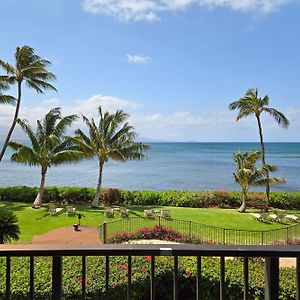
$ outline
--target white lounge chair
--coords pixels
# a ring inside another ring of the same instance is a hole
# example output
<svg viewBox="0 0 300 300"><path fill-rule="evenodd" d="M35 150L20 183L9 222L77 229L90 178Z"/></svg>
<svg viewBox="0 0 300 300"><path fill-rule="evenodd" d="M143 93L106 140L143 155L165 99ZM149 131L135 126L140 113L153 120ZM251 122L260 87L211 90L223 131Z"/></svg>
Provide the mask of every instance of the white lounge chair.
<svg viewBox="0 0 300 300"><path fill-rule="evenodd" d="M167 219L171 219L171 215L170 210L162 210L161 213L161 217Z"/></svg>
<svg viewBox="0 0 300 300"><path fill-rule="evenodd" d="M277 215L273 213L274 214L269 214L269 216L268 216L270 220L278 222L279 221L280 221Z"/></svg>
<svg viewBox="0 0 300 300"><path fill-rule="evenodd" d="M64 210L62 209L64 208L57 208L54 203L49 203L49 214L53 216L57 215Z"/></svg>
<svg viewBox="0 0 300 300"><path fill-rule="evenodd" d="M155 214L154 214L153 210L144 210L144 216L147 218L155 218Z"/></svg>
<svg viewBox="0 0 300 300"><path fill-rule="evenodd" d="M289 214L285 216L285 219L290 220L288 221L299 222L300 218L294 215L290 214Z"/></svg>

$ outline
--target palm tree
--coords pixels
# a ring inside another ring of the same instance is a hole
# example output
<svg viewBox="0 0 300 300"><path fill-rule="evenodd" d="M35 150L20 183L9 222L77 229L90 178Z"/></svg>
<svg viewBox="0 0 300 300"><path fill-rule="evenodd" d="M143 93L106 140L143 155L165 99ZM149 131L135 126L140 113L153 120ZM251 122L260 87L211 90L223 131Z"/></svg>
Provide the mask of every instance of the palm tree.
<svg viewBox="0 0 300 300"><path fill-rule="evenodd" d="M259 132L261 147L261 155L262 165L264 166L266 165L265 154L265 148L264 144L263 131L261 121L261 117L262 113L266 113L272 117L282 128L288 128L289 124L289 121L285 115L281 112L273 108L269 108L269 98L267 95L263 98L258 97L258 88L254 88L248 90L245 95L237 101L233 102L229 105L229 110L239 110L238 114L236 118L237 121L250 115L255 115L257 121ZM270 184L268 180L266 182L266 211L268 211L268 207L270 202ZM268 170L265 177L269 178Z"/></svg>
<svg viewBox="0 0 300 300"><path fill-rule="evenodd" d="M24 46L22 47L17 47L15 54L15 66L1 60L0 61L0 65L5 71L8 75L1 76L1 80L5 83L10 85L17 84L17 92L16 105L14 117L6 138L2 147L0 154L0 162L1 162L5 152L18 119L22 95L22 85L24 81L28 87L34 89L38 93L44 93L44 90L48 89L56 91L55 87L48 82L55 79L55 75L52 73L47 71L47 67L52 64L47 60L42 58L35 54L34 49L28 46Z"/></svg>
<svg viewBox="0 0 300 300"><path fill-rule="evenodd" d="M100 106L98 110L100 118L97 126L94 119L89 119L83 115L82 117L84 122L87 126L90 134L86 135L82 130L78 129L75 131L76 136L72 140L82 151L86 153L89 158L98 157L99 171L98 181L94 199L92 202L92 207L98 207L101 189L103 170L104 164L110 159L121 161L133 160L139 160L145 158L144 150L148 149L148 146L141 143L136 143L134 142L136 135L135 129L126 122L125 122L129 116L123 110L118 110L114 113L111 114L108 112L103 113Z"/></svg>
<svg viewBox="0 0 300 300"><path fill-rule="evenodd" d="M18 220L15 214L10 210L4 208L0 208L0 244L3 244L12 240L18 240L19 238L20 231L19 227L17 223Z"/></svg>
<svg viewBox="0 0 300 300"><path fill-rule="evenodd" d="M246 206L247 194L249 190L250 186L264 185L268 182L270 184L274 184L283 183L287 181L283 178L278 178L276 177L270 178L268 173L277 171L277 166L265 164L263 167L259 168L256 167L256 163L259 158L261 158L261 153L257 151L253 151L251 152L242 153L240 152L233 154L233 158L237 165L237 171L233 174L235 180L241 187L241 196L242 202L239 212L243 212L246 210Z"/></svg>
<svg viewBox="0 0 300 300"><path fill-rule="evenodd" d="M69 163L78 161L85 157L84 153L71 144L69 139L64 136L66 130L73 122L78 117L75 115L71 115L64 117L61 116L60 108L54 108L49 111L42 120L37 120L37 128L35 133L26 120L18 120L18 123L26 134L31 142L31 146L27 146L16 142L10 142L9 145L14 151L10 159L14 162L27 164L31 166L41 166L41 178L39 191L32 207L40 207L42 204L46 175L48 169L52 166L56 166L65 163Z"/></svg>

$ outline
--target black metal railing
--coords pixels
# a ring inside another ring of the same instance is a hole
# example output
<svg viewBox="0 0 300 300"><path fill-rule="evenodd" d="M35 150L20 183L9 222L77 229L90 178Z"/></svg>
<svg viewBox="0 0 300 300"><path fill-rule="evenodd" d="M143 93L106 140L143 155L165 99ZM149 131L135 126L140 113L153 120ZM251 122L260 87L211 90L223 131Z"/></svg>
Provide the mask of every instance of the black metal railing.
<svg viewBox="0 0 300 300"><path fill-rule="evenodd" d="M223 228L190 221L174 219L167 219L160 217L156 217L151 219L140 217L130 217L109 222L105 222L99 226L99 233L100 239L104 244L117 233L133 233L139 229L146 227L152 227L156 225L163 226L174 229L181 234L191 237L195 237L200 239L204 242L211 243L233 245L270 245L274 243L287 244L300 240L300 223L294 224L284 228L268 230L244 230Z"/></svg>
<svg viewBox="0 0 300 300"><path fill-rule="evenodd" d="M139 256L151 256L151 261L150 284L149 299L155 299L156 292L155 288L156 284L155 273L155 258L161 256L169 256L173 257L173 292L172 299L177 300L180 290L178 271L178 262L179 258L185 256L196 257L197 261L197 275L195 291L197 300L201 300L202 280L201 261L202 257L220 257L219 286L219 299L224 300L226 295L225 274L226 264L225 257L242 257L243 261L244 287L243 291L244 295L243 300L250 299L249 290L249 267L248 269L249 258L256 257L261 257L265 259L265 300L275 300L279 299L279 257L289 257L296 258L296 299L300 300L300 250L298 246L239 246L217 245L125 245L102 245L86 247L81 246L64 248L54 246L50 249L46 246L40 246L28 245L23 248L20 246L15 246L0 249L0 257L6 257L6 300L11 300L11 259L14 257L30 257L30 274L29 279L30 293L30 299L34 299L35 295L34 288L34 263L35 257L52 257L52 300L60 300L63 296L62 285L63 287L63 278L62 274L63 264L63 257L70 256L81 257L81 269L82 283L81 298L86 300L86 256L101 256L105 257L106 266L105 271L105 287L106 291L113 288L109 284L110 274L110 258L114 256L123 256L127 257L128 268L127 269L127 300L132 299L133 292L132 287L132 257Z"/></svg>

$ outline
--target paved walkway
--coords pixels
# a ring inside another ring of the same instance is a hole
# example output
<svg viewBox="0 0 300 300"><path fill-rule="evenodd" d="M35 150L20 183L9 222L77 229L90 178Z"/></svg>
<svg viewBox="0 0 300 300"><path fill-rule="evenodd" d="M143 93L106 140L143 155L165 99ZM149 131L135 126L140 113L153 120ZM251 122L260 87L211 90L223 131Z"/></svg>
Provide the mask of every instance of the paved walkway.
<svg viewBox="0 0 300 300"><path fill-rule="evenodd" d="M80 226L79 231L75 231L72 226L67 227L63 227L53 230L41 235L34 236L31 243L34 244L50 244L79 245L97 245L102 243L99 239L99 233L97 227Z"/></svg>

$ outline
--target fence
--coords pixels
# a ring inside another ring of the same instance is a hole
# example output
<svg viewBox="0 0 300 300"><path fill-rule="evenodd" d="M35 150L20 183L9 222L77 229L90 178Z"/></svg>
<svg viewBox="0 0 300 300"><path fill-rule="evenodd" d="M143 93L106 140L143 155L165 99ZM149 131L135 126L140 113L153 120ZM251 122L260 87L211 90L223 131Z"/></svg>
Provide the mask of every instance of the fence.
<svg viewBox="0 0 300 300"><path fill-rule="evenodd" d="M35 299L35 257L41 256L44 257L48 256L52 258L52 267L49 271L52 275L52 300L59 300L64 299L63 288L63 258L67 256L81 257L81 291L80 299L86 300L87 274L86 258L89 256L101 256L105 257L105 290L96 299L102 299L106 292L113 288L110 284L110 257L119 256L125 256L128 258L127 263L127 300L133 299L132 275L133 275L132 261L132 257L139 256L151 256L150 284L149 299L154 300L157 292L156 287L157 286L156 267L155 259L159 256L173 256L173 286L171 298L174 300L178 300L180 291L179 278L179 257L185 256L196 257L197 261L197 276L195 284L195 292L197 300L203 299L200 292L204 289L202 280L201 259L203 256L212 257L220 257L219 288L219 299L224 300L230 291L230 287L226 287L225 273L226 267L225 257L243 257L243 269L244 279L243 300L252 299L251 292L249 288L249 257L260 257L265 258L265 300L272 300L279 299L279 290L280 286L279 275L279 257L292 257L296 258L296 299L300 300L300 252L299 247L295 246L286 247L284 246L277 247L267 246L241 246L183 245L173 245L168 248L162 248L158 245L119 245L104 245L93 247L87 247L81 246L74 248L60 246L51 248L42 246L38 247L33 245L22 248L17 248L13 247L0 249L0 257L6 257L6 282L5 299L8 300L12 299L11 294L12 290L10 277L11 273L11 259L14 257L30 257L29 274L29 299Z"/></svg>
<svg viewBox="0 0 300 300"><path fill-rule="evenodd" d="M105 243L117 233L123 232L132 233L141 228L158 226L162 226L174 229L181 234L191 237L201 238L205 244L211 242L219 244L236 245L268 245L276 243L283 244L289 244L298 240L300 240L300 223L295 224L285 228L269 230L243 230L223 228L190 221L174 219L167 219L160 217L156 217L151 219L140 217L131 217L101 224L99 227L100 240Z"/></svg>

